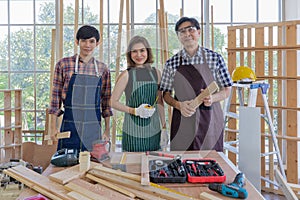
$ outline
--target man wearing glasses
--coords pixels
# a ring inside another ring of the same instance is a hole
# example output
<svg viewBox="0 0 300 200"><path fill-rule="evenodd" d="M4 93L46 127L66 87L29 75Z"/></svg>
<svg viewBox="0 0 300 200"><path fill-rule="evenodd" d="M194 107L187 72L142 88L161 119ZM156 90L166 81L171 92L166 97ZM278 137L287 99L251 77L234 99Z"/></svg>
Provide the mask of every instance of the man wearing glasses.
<svg viewBox="0 0 300 200"><path fill-rule="evenodd" d="M198 42L200 37L200 28L199 23L195 18L181 17L174 27L179 40L184 47L166 62L163 72L160 88L163 92L164 99L166 103L173 107L173 111L171 125L171 151L178 150L182 151L187 150L210 150L223 151L223 133L224 127L223 112L219 102L229 96L232 84L232 80L227 67L221 55L209 49L200 46ZM190 105L193 99L198 95L213 81L216 81L220 89L217 93L207 96L202 104L198 108L194 108ZM174 97L172 94L174 89Z"/></svg>

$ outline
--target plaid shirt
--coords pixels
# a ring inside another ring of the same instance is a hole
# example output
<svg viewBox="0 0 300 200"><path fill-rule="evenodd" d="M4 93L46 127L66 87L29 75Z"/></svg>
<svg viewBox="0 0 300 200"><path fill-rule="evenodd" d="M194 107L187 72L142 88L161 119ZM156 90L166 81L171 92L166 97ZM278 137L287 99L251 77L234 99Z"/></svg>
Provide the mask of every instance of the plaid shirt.
<svg viewBox="0 0 300 200"><path fill-rule="evenodd" d="M178 67L180 66L180 55L182 58L182 65L188 65L199 64L204 63L204 59L202 55L202 49L204 53L207 63L211 71L213 76L217 83L220 88L232 86L233 83L229 72L224 60L221 55L209 49L206 48L200 48L200 45L196 53L192 58L187 53L185 49L183 49L168 60L167 61L163 70L162 77L160 85L160 90L165 91L172 92L173 88L174 77Z"/></svg>
<svg viewBox="0 0 300 200"><path fill-rule="evenodd" d="M64 112L59 108L61 108L62 102L66 99L66 95L68 90L69 82L71 78L75 71L76 57L78 55L75 55L71 57L66 57L59 60L55 67L53 82L52 96L52 100L50 105L49 114L54 114L57 116L61 115ZM106 65L102 62L96 61L97 63L99 73L102 74L101 107L102 117L108 117L113 115L112 110L110 106L111 92L111 81L110 72ZM78 68L78 74L96 75L96 72L94 64L94 59L96 58L90 59L89 63L84 63L79 57Z"/></svg>

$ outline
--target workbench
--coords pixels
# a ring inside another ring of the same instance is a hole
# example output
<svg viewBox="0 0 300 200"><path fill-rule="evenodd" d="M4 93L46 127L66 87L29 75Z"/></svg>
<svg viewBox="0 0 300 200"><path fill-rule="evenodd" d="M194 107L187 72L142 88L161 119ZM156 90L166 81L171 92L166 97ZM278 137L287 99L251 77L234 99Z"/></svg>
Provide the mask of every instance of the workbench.
<svg viewBox="0 0 300 200"><path fill-rule="evenodd" d="M219 164L223 170L226 176L225 184L231 183L234 179L237 173L239 172L237 168L222 152L210 151L187 151L185 152L165 152L169 154L181 155L182 159L195 158L208 158L216 160ZM116 163L123 164L126 166L126 172L137 174L141 172L141 161L142 153L138 153L128 152L124 153L120 152L111 152L110 155L111 159L105 162L109 165ZM190 183L165 183L160 185L176 190L182 193L188 194L190 196L200 199L200 193L205 192L215 196L221 199L233 199L224 196L216 192L212 191L207 188L208 184ZM265 198L255 188L249 181L246 176L246 184L244 187L248 192L248 199L255 199L257 200ZM50 164L43 173L44 176L49 176L49 175L65 169L61 167L56 167ZM21 194L18 199L23 199L30 196L36 195L37 193L29 189L25 189ZM124 154L126 156L124 159Z"/></svg>

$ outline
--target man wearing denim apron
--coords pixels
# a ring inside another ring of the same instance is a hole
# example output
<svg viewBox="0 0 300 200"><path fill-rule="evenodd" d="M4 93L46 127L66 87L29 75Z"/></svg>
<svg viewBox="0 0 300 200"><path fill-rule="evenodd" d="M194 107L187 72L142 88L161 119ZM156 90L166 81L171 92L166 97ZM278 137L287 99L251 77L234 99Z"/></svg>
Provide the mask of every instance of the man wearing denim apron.
<svg viewBox="0 0 300 200"><path fill-rule="evenodd" d="M112 116L112 111L110 106L111 90L111 82L110 71L104 63L100 62L93 57L94 51L99 44L100 35L98 31L95 27L88 25L84 25L77 31L75 43L79 46L80 52L71 57L67 57L63 58L56 63L53 82L52 99L49 111L50 116L52 120L51 129L52 138L55 138L55 134L59 132L56 127L56 119L63 113L63 118L60 130L61 132L68 131L72 132L70 138L58 139L57 150L64 149L76 149L79 151L92 151L93 145L96 141L103 140L109 141L110 135L110 116ZM104 133L102 135L101 122L101 115L105 121ZM63 104L64 111L60 109Z"/></svg>

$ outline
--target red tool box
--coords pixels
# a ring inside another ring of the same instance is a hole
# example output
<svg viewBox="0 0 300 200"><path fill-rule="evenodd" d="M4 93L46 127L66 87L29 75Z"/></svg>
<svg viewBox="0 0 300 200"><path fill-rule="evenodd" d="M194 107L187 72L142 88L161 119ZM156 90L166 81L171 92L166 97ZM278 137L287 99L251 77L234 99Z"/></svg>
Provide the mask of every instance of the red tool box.
<svg viewBox="0 0 300 200"><path fill-rule="evenodd" d="M187 175L187 181L193 183L209 183L216 182L221 183L225 181L226 180L226 176L223 171L219 165L215 160L211 159L186 159L182 161L185 167Z"/></svg>

